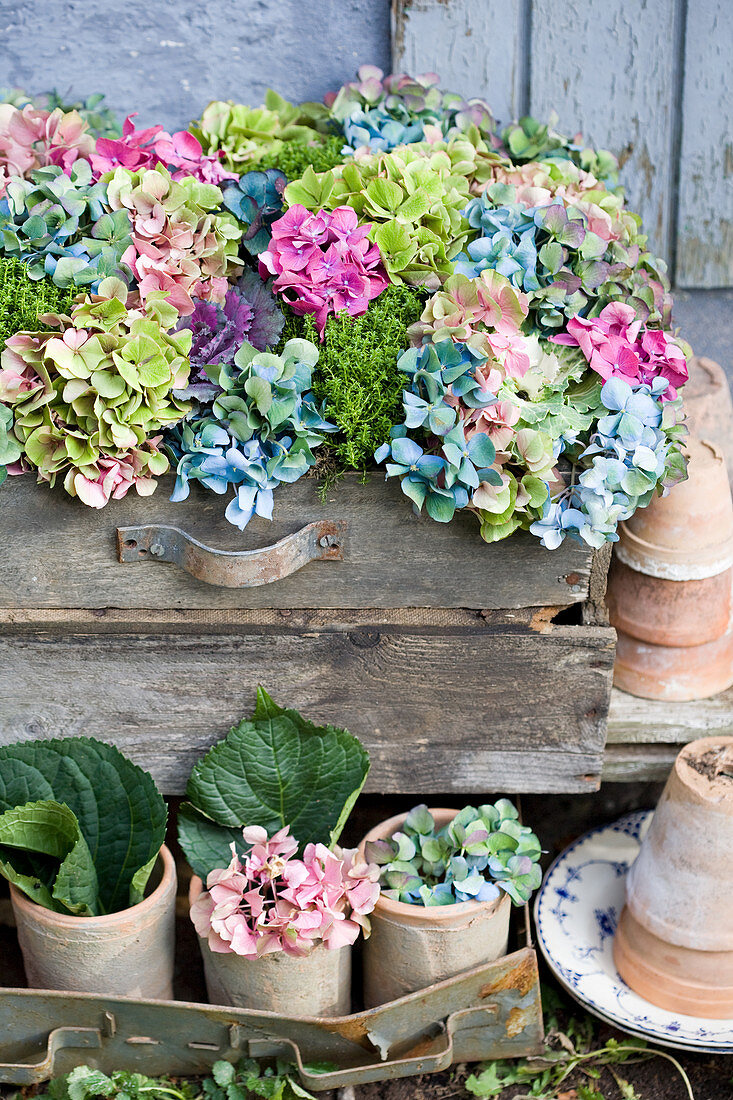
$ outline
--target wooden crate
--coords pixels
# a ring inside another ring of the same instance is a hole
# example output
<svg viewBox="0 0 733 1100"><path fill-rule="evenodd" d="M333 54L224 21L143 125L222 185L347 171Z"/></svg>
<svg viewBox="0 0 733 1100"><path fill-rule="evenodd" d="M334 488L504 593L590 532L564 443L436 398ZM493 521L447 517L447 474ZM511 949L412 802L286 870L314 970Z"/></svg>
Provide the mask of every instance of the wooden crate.
<svg viewBox="0 0 733 1100"><path fill-rule="evenodd" d="M597 787L601 773L615 641L602 609L608 555L568 542L553 553L525 534L488 547L479 537L474 517L462 516L448 526L415 516L399 488L375 474L364 486L356 475L343 478L322 503L316 480L307 478L278 492L273 524L257 519L242 535L223 520L223 499L196 489L185 504L169 503L170 478L149 498L129 497L96 512L25 477L9 479L0 494L0 620L0 741L85 733L113 741L154 775L164 793L181 794L195 758L253 706L255 687L261 682L276 700L301 709L315 720L345 725L362 739L373 759L367 790L386 793L585 791ZM213 586L149 555L132 565L117 561L117 528L153 524L176 525L201 542L225 551L264 547L324 519L336 525L339 560L314 560L282 580L245 589Z"/></svg>

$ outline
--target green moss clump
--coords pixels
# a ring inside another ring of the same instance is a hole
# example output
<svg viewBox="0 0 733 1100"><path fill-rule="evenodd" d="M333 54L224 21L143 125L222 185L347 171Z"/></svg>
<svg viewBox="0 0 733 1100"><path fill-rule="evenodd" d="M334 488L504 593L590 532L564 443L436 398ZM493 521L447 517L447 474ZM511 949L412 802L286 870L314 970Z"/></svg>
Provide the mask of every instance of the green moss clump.
<svg viewBox="0 0 733 1100"><path fill-rule="evenodd" d="M298 336L306 337L319 347L320 356L313 378L313 390L319 402L325 401L325 416L339 427L339 433L328 437L320 450L327 450L340 469L366 470L374 465L374 451L389 438L390 427L402 419L402 394L406 379L397 367L397 360L409 344L407 328L420 318L426 293L404 285L391 285L371 303L365 315L354 318L344 314L328 318L325 329L325 339L321 344L312 315L297 317L289 311L282 341Z"/></svg>
<svg viewBox="0 0 733 1100"><path fill-rule="evenodd" d="M16 259L0 257L0 352L4 349L6 341L18 331L39 331L45 327L38 318L47 313L68 313L75 298L79 293L78 288L61 289L49 280L31 281L26 274L26 265Z"/></svg>
<svg viewBox="0 0 733 1100"><path fill-rule="evenodd" d="M345 158L341 152L345 142L343 136L328 136L319 144L303 144L302 142L290 141L285 142L280 152L266 154L256 167L260 170L275 168L284 172L290 182L301 178L308 166L312 166L316 173L324 172L344 162Z"/></svg>

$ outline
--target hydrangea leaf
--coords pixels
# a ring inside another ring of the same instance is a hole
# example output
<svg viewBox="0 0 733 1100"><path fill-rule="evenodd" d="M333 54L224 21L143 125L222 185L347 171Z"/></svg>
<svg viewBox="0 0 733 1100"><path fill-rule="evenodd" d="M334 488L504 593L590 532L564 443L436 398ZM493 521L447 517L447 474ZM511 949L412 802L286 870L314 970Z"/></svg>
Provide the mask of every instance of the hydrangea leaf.
<svg viewBox="0 0 733 1100"><path fill-rule="evenodd" d="M149 876L164 840L167 816L166 806L151 776L122 755L116 747L90 738L70 738L21 743L0 748L0 813L31 802L51 801L62 803L75 815L82 835L91 853L98 883L95 911L104 914L118 911L141 902Z"/></svg>
<svg viewBox="0 0 733 1100"><path fill-rule="evenodd" d="M98 915L98 887L96 871L89 848L83 836L76 816L69 807L52 800L42 800L6 810L0 817L0 870L4 876L31 899L59 912L82 916ZM51 857L52 871L47 883L28 871L38 857Z"/></svg>
<svg viewBox="0 0 733 1100"><path fill-rule="evenodd" d="M318 726L303 718L297 711L279 707L260 686L253 718L243 720L194 767L186 792L191 805L211 821L228 828L259 825L271 833L288 825L302 848L309 842L320 842L330 846L336 842L369 772L369 757L358 739L346 730L327 725Z"/></svg>
<svg viewBox="0 0 733 1100"><path fill-rule="evenodd" d="M231 860L231 845L235 844L240 852L242 848L242 827L225 827L212 821L197 810L189 803L184 802L179 809L177 817L178 839L191 869L206 883L208 875L213 869L227 867Z"/></svg>

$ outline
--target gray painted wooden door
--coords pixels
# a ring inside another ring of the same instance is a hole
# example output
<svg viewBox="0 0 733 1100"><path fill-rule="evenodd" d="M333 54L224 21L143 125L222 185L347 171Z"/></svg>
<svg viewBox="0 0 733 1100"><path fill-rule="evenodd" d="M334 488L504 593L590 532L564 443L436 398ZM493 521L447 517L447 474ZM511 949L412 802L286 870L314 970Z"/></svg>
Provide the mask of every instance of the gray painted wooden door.
<svg viewBox="0 0 733 1100"><path fill-rule="evenodd" d="M580 130L594 144L611 149L623 163L622 177L632 208L641 213L654 250L667 260L676 283L685 287L713 287L733 285L733 114L730 109L733 50L733 2L727 0L458 0L394 0L393 65L397 70L439 72L445 85L465 95L483 95L503 121L529 112L544 119L554 108L566 133Z"/></svg>

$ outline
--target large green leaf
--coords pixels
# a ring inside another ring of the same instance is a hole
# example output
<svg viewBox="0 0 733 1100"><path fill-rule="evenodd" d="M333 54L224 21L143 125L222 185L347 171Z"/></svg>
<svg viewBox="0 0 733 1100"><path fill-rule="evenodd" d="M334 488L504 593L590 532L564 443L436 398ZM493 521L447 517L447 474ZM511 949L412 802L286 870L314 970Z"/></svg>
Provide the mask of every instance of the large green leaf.
<svg viewBox="0 0 733 1100"><path fill-rule="evenodd" d="M0 869L5 877L35 901L55 910L83 916L92 916L98 913L98 891L97 876L88 846L82 834L75 814L66 805L49 800L28 803L0 814ZM39 875L28 874L22 858L23 854L46 856L58 862L52 891Z"/></svg>
<svg viewBox="0 0 733 1100"><path fill-rule="evenodd" d="M243 720L194 767L186 792L194 808L211 821L231 829L258 824L270 833L288 825L302 848L311 841L332 846L337 841L369 771L369 757L358 739L347 731L331 726L316 726L295 711L278 706L260 686L252 720ZM181 843L200 861L211 836L194 838L195 818L188 814Z"/></svg>
<svg viewBox="0 0 733 1100"><path fill-rule="evenodd" d="M220 825L206 817L198 811L189 803L182 803L177 814L178 839L192 870L205 883L209 873L213 869L226 867L232 859L231 844L235 844L237 851L241 855L245 847L242 837L242 827L229 827Z"/></svg>
<svg viewBox="0 0 733 1100"><path fill-rule="evenodd" d="M67 738L23 743L0 748L0 813L32 802L51 801L64 804L74 814L91 856L98 882L97 913L111 913L141 902L149 875L164 840L167 814L165 804L150 775L135 765L114 747L91 738Z"/></svg>

